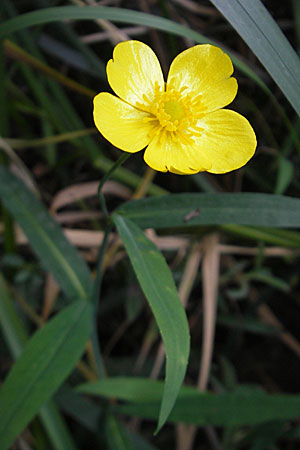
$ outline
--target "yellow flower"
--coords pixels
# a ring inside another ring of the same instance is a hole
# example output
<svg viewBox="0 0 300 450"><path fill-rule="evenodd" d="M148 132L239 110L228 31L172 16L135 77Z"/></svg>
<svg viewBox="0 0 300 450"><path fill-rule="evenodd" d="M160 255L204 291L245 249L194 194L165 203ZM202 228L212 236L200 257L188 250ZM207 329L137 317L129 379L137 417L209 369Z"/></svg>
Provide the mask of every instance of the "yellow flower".
<svg viewBox="0 0 300 450"><path fill-rule="evenodd" d="M140 41L127 41L118 44L114 49L113 58L107 63L107 75L109 84L118 97L103 91L94 98L94 120L97 128L107 140L120 149L132 153L137 152L146 147L143 160L153 169L164 172L169 171L179 174L191 174L203 171L214 173L224 173L240 168L253 156L256 146L255 133L247 120L236 112L222 108L232 102L237 92L237 80L232 77L233 67L230 58L220 49L211 45L197 45L182 52L172 61L166 84L157 57L150 47Z"/></svg>

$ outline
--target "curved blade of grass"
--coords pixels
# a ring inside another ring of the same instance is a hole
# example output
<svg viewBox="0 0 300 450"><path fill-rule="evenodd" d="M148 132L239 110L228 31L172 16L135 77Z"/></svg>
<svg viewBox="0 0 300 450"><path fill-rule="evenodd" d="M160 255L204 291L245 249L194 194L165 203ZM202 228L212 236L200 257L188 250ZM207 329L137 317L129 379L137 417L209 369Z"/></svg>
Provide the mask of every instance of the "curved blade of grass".
<svg viewBox="0 0 300 450"><path fill-rule="evenodd" d="M128 219L117 214L113 214L113 220L126 249L135 272L142 289L149 303L157 323L164 343L166 355L166 377L163 396L159 416L157 431L163 426L175 402L182 382L185 374L189 353L190 342L188 324L184 310L177 293L175 285L170 271L164 259L153 243L145 236L141 229Z"/></svg>
<svg viewBox="0 0 300 450"><path fill-rule="evenodd" d="M26 235L32 247L40 259L45 268L53 274L62 289L69 298L88 298L90 292L92 287L92 282L89 270L85 262L76 250L65 237L60 228L48 213L40 201L28 190L26 186L5 167L1 165L0 170L0 197L6 207L21 227Z"/></svg>
<svg viewBox="0 0 300 450"><path fill-rule="evenodd" d="M298 56L274 20L260 0L231 0L229 3L222 0L210 0L214 5L226 18L246 42L280 88L300 117L300 61Z"/></svg>
<svg viewBox="0 0 300 450"><path fill-rule="evenodd" d="M43 405L52 395L71 371L83 352L91 331L91 320L92 308L90 302L78 301L67 308L50 321L43 328L36 332L26 345L24 351L12 368L2 386L0 393L0 410L1 422L0 426L1 444L3 448L7 448Z"/></svg>
<svg viewBox="0 0 300 450"><path fill-rule="evenodd" d="M55 399L63 411L88 430L94 433L98 433L100 420L104 418L104 412L105 404L103 404L104 408L99 404L93 401L86 396L80 394L75 391L65 383L64 384L55 395ZM128 436L132 450L159 450L149 443L141 436L135 432L130 431L118 421L117 426L122 428L121 432ZM62 450L69 449L70 448L65 446Z"/></svg>
<svg viewBox="0 0 300 450"><path fill-rule="evenodd" d="M239 386L235 391L218 395L209 393L201 393L194 387L182 385L175 405L167 421L199 425L234 426L252 425L274 420L286 420L299 416L300 404L300 395L268 395L256 388ZM100 396L106 398L114 398L118 400L131 402L132 404L116 406L115 411L139 417L157 419L159 412L159 404L164 388L163 382L140 377L112 377L94 382L82 384L75 389L80 392Z"/></svg>
<svg viewBox="0 0 300 450"><path fill-rule="evenodd" d="M0 33L0 39L5 37L12 33L34 25L38 25L57 21L61 21L65 19L92 20L99 18L121 23L129 23L147 26L177 35L189 38L198 43L209 43L220 46L213 41L187 27L174 22L165 18L137 11L123 9L110 7L96 7L90 6L86 7L70 6L57 7L47 8L23 14L9 20L1 24ZM244 73L251 78L264 90L269 93L270 91L261 79L249 66L234 55L229 53L232 60L236 66Z"/></svg>
<svg viewBox="0 0 300 450"><path fill-rule="evenodd" d="M33 25L42 24L67 19L92 20L96 18L101 18L122 23L129 23L147 26L180 36L186 37L193 40L197 43L208 43L219 46L221 45L193 30L170 20L145 13L137 11L116 8L104 7L89 7L66 6L62 7L46 8L42 10L35 11L18 16L11 19L2 24L0 31L0 39L15 31L20 30ZM225 52L229 54L235 66L242 72L251 79L270 96L274 106L286 124L291 133L292 138L299 151L300 151L297 137L287 116L268 87L255 71L233 53L224 48Z"/></svg>
<svg viewBox="0 0 300 450"><path fill-rule="evenodd" d="M300 228L300 199L284 196L268 194L239 193L233 194L221 193L189 193L187 194L175 194L126 202L118 208L117 213L130 219L143 228L163 228L190 227L200 225L212 225L233 224L270 227Z"/></svg>
<svg viewBox="0 0 300 450"><path fill-rule="evenodd" d="M147 26L180 36L186 37L193 40L197 43L208 43L219 46L221 45L193 30L170 20L160 17L137 11L116 8L104 7L88 7L67 6L63 7L46 8L42 10L35 11L18 16L7 21L1 26L0 33L0 39L13 32L34 25L58 21L66 19L92 20L96 18L102 18L116 22L137 24ZM289 130L296 147L300 150L297 137L287 116L268 87L257 73L253 70L242 60L225 48L224 51L229 54L235 66L242 72L251 79L270 96L274 107L278 112Z"/></svg>

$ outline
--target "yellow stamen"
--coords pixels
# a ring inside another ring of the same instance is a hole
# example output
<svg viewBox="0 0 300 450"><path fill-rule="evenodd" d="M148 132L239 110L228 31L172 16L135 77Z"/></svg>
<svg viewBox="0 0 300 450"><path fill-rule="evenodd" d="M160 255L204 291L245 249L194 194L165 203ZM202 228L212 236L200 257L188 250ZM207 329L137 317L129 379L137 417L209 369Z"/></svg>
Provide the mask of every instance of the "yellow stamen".
<svg viewBox="0 0 300 450"><path fill-rule="evenodd" d="M188 146L193 143L192 136L200 136L203 129L197 126L197 121L203 116L204 108L201 102L201 95L195 95L191 92L185 93L189 88L186 86L181 87L179 91L175 90L172 84L166 85L166 89L163 93L157 82L154 86L154 98L151 103L149 96L143 95L144 104L136 104L137 107L150 114L142 120L146 123L153 122L153 128L149 134L150 138L159 135L159 141L164 142L168 135L174 143L180 141Z"/></svg>

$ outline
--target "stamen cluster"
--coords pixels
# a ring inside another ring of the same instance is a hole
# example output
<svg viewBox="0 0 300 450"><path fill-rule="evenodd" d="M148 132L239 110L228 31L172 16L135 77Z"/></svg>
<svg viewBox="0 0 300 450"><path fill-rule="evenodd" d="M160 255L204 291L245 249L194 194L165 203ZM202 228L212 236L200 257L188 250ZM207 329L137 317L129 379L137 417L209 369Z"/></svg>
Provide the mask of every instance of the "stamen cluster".
<svg viewBox="0 0 300 450"><path fill-rule="evenodd" d="M153 102L144 94L143 96L144 104L137 104L136 106L148 112L149 116L144 118L144 122L153 122L153 127L148 136L152 138L159 135L159 141L162 142L165 138L167 132L174 143L180 141L185 144L193 144L192 136L199 136L203 129L197 126L197 120L203 116L204 108L201 102L201 93L193 97L193 92L185 93L189 88L185 85L179 90L174 89L171 83L166 86L166 90L163 93L157 82L154 87L155 95Z"/></svg>

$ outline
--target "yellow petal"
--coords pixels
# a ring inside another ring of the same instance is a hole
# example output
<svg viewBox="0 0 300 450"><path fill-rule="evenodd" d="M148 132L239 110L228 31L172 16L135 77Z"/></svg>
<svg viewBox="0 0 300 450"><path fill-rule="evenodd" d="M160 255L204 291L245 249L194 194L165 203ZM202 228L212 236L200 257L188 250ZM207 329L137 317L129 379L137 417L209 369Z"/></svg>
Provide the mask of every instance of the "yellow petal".
<svg viewBox="0 0 300 450"><path fill-rule="evenodd" d="M118 98L106 92L102 92L94 98L94 121L97 128L104 137L115 146L125 151L133 153L141 150L148 144L150 139L148 134L152 127L143 121L144 118L150 116L146 113L136 109Z"/></svg>
<svg viewBox="0 0 300 450"><path fill-rule="evenodd" d="M209 167L207 171L213 173L225 173L239 168L246 164L253 155L255 151L257 143L255 134L248 120L239 114L233 111L223 109L208 114L198 121L197 125L203 129L199 137L194 137L194 146L195 157L200 159L195 163Z"/></svg>
<svg viewBox="0 0 300 450"><path fill-rule="evenodd" d="M211 166L203 166L200 161L200 154L196 159L194 150L190 145L186 145L179 141L175 142L172 140L170 134L166 133L163 137L157 136L153 139L145 150L144 159L145 161L152 169L163 172L169 171L178 174L193 174L198 172L207 170Z"/></svg>
<svg viewBox="0 0 300 450"><path fill-rule="evenodd" d="M187 88L183 93L189 93L194 97L201 95L200 99L206 113L222 108L232 102L236 95L237 91L237 83L236 79L231 77L233 70L233 66L229 57L220 48L207 44L203 45L196 45L184 51L177 56L171 64L167 82L167 87L171 86L178 90L186 86Z"/></svg>
<svg viewBox="0 0 300 450"><path fill-rule="evenodd" d="M118 96L129 103L134 106L138 103L145 104L145 96L149 99L149 103L153 102L155 91L154 87L156 83L162 91L164 88L164 80L160 64L155 54L150 47L141 42L133 40L119 43L115 48L113 54L113 58L107 63L107 73L108 81L111 87Z"/></svg>

